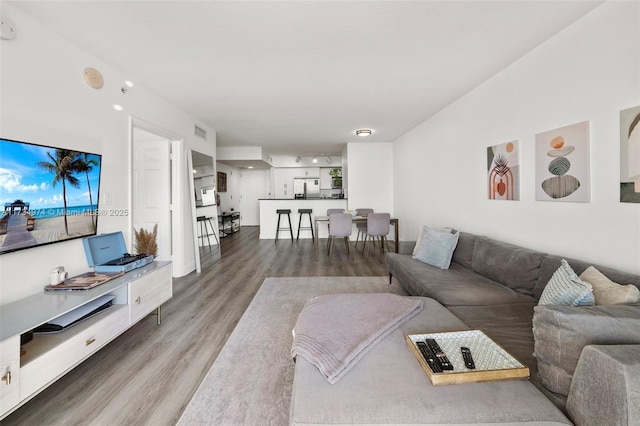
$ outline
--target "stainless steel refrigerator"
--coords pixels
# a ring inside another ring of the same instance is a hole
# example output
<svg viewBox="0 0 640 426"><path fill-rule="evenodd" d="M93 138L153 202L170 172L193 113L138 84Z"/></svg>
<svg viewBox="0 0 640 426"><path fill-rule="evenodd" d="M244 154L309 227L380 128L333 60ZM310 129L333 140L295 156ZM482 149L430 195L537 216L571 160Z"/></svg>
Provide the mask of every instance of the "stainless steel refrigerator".
<svg viewBox="0 0 640 426"><path fill-rule="evenodd" d="M294 178L294 198L320 198L320 182L319 178Z"/></svg>

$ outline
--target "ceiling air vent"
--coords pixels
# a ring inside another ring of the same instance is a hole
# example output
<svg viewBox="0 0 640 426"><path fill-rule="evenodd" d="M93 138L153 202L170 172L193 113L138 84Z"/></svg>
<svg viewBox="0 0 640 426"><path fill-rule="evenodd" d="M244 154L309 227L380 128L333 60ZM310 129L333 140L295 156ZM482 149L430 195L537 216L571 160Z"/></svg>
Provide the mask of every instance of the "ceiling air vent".
<svg viewBox="0 0 640 426"><path fill-rule="evenodd" d="M199 136L201 138L206 140L206 130L203 129L195 125L195 135Z"/></svg>

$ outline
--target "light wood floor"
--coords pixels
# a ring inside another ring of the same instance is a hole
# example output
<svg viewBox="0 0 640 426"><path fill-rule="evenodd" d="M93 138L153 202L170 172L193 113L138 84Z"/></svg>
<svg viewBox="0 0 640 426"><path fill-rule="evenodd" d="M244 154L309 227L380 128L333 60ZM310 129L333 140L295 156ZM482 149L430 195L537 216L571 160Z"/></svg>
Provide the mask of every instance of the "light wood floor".
<svg viewBox="0 0 640 426"><path fill-rule="evenodd" d="M239 232L221 240L222 259L214 264L203 264L201 275L193 274L174 280L174 297L162 306L162 324L157 327L155 315L148 316L4 420L1 425L171 425L175 424L256 292L265 277L294 276L387 276L385 258L375 249L365 256L351 244L350 256L341 241L335 241L330 258L326 252L326 240L322 240L317 258L312 240L291 241L283 238L276 244L271 240L259 240L259 227L242 227Z"/></svg>

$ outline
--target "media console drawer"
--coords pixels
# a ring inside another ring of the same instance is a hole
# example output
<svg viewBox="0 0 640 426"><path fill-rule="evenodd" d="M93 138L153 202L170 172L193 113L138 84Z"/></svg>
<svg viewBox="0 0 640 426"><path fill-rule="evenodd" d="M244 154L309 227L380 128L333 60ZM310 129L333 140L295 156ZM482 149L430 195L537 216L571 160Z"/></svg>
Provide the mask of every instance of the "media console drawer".
<svg viewBox="0 0 640 426"><path fill-rule="evenodd" d="M131 324L137 322L172 297L172 279L170 267L165 267L157 270L134 281L129 284L129 295L130 317Z"/></svg>
<svg viewBox="0 0 640 426"><path fill-rule="evenodd" d="M19 381L20 377L19 370L20 361L19 357L20 349L20 336L15 336L0 343L0 415L7 411L19 402Z"/></svg>
<svg viewBox="0 0 640 426"><path fill-rule="evenodd" d="M128 315L126 305L115 305L108 310L93 317L65 331L57 333L35 335L33 340L24 346L26 353L22 358L22 366L20 370L20 394L24 396L30 395L65 373L106 344L128 327Z"/></svg>

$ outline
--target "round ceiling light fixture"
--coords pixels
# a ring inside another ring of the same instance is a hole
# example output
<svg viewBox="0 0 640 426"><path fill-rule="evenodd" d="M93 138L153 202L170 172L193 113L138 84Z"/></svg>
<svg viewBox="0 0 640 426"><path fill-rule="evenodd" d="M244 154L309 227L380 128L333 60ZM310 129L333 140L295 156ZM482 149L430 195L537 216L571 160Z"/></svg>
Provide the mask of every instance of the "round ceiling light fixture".
<svg viewBox="0 0 640 426"><path fill-rule="evenodd" d="M372 134L372 130L368 129L358 129L360 130L356 130L355 133L357 136L364 137L370 136Z"/></svg>

